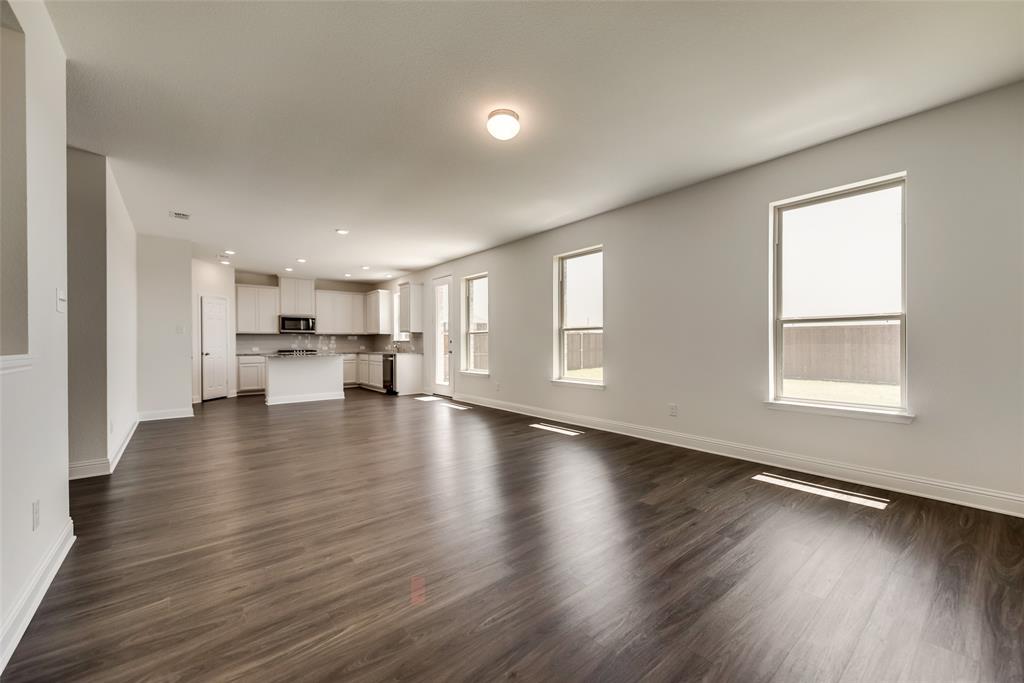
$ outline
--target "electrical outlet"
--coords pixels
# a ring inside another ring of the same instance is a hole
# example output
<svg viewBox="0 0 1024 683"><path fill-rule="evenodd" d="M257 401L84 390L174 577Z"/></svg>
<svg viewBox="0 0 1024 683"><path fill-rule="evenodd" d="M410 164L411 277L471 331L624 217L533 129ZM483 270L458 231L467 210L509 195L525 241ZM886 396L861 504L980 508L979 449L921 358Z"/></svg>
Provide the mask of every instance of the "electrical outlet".
<svg viewBox="0 0 1024 683"><path fill-rule="evenodd" d="M32 502L32 531L34 531L39 527L40 521L40 500L36 500Z"/></svg>
<svg viewBox="0 0 1024 683"><path fill-rule="evenodd" d="M669 416L674 417L678 417L678 405L675 403L668 403L668 412Z"/></svg>

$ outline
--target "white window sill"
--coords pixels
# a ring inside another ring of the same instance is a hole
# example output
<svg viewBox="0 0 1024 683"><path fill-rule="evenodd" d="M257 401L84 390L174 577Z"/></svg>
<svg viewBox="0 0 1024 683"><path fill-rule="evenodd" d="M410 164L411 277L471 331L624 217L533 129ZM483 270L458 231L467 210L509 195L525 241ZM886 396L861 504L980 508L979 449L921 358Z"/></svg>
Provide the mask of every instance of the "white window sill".
<svg viewBox="0 0 1024 683"><path fill-rule="evenodd" d="M899 410L890 410L867 408L859 408L781 400L769 400L764 402L765 407L773 409L841 417L907 424L914 421L915 415Z"/></svg>
<svg viewBox="0 0 1024 683"><path fill-rule="evenodd" d="M552 384L558 385L571 386L590 389L604 390L606 385L604 383L592 382L577 380L555 378L551 380Z"/></svg>
<svg viewBox="0 0 1024 683"><path fill-rule="evenodd" d="M476 376L483 377L489 377L489 371L473 370L460 370L460 374Z"/></svg>

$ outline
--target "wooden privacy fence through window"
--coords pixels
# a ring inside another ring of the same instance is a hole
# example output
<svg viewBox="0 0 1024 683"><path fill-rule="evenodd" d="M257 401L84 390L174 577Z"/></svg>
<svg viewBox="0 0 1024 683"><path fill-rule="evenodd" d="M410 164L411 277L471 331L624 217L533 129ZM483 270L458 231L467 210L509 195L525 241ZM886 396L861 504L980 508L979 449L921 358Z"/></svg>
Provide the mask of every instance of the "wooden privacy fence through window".
<svg viewBox="0 0 1024 683"><path fill-rule="evenodd" d="M565 349L566 371L603 367L603 334L599 333L577 332L566 332Z"/></svg>
<svg viewBox="0 0 1024 683"><path fill-rule="evenodd" d="M790 379L822 380L881 384L901 384L900 324L855 323L840 325L810 325L788 326L783 330L783 378Z"/></svg>

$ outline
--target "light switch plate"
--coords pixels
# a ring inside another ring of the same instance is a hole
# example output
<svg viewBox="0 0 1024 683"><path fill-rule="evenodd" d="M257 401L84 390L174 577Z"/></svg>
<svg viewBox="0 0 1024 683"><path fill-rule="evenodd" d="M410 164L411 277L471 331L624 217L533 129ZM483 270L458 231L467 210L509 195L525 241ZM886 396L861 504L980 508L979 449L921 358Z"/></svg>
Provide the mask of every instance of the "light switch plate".
<svg viewBox="0 0 1024 683"><path fill-rule="evenodd" d="M58 288L56 291L56 308L57 312L62 313L66 312L67 308L67 294L65 290Z"/></svg>

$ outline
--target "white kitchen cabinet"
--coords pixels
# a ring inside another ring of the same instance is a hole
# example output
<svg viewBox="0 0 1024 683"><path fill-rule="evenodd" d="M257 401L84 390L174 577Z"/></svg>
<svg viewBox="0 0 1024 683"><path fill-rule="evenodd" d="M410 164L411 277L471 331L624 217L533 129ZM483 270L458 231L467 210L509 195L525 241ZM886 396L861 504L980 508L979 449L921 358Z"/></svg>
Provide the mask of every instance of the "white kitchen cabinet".
<svg viewBox="0 0 1024 683"><path fill-rule="evenodd" d="M277 287L273 287L249 285L236 285L236 333L271 334L278 332L279 301L279 291Z"/></svg>
<svg viewBox="0 0 1024 683"><path fill-rule="evenodd" d="M423 375L422 377L423 359L422 354L406 353L399 353L395 355L394 376L394 389L400 395L405 395L422 393Z"/></svg>
<svg viewBox="0 0 1024 683"><path fill-rule="evenodd" d="M316 308L314 280L281 277L279 281L280 289L280 315L306 316L315 316Z"/></svg>
<svg viewBox="0 0 1024 683"><path fill-rule="evenodd" d="M345 320L348 314L348 303L343 292L323 290L315 290L315 310L317 333L331 335L344 334L349 332L345 325Z"/></svg>
<svg viewBox="0 0 1024 683"><path fill-rule="evenodd" d="M364 334L365 326L364 295L359 293L324 290L316 290L315 295L317 326L318 334L347 335L345 334Z"/></svg>
<svg viewBox="0 0 1024 683"><path fill-rule="evenodd" d="M369 377L368 382L369 386L378 389L383 389L383 365L380 356L376 356L376 361L372 355L369 364Z"/></svg>
<svg viewBox="0 0 1024 683"><path fill-rule="evenodd" d="M237 359L238 373L238 392L260 392L265 390L266 364L266 359L261 356L239 356Z"/></svg>
<svg viewBox="0 0 1024 683"><path fill-rule="evenodd" d="M366 333L365 314L365 295L358 293L345 292L344 294L347 301L347 316L344 321L347 328L345 333L361 335Z"/></svg>
<svg viewBox="0 0 1024 683"><path fill-rule="evenodd" d="M359 378L358 357L346 355L343 358L343 381L345 385L359 384Z"/></svg>
<svg viewBox="0 0 1024 683"><path fill-rule="evenodd" d="M419 333L423 332L422 315L422 294L423 288L422 284L402 283L399 287L399 332L415 332Z"/></svg>
<svg viewBox="0 0 1024 683"><path fill-rule="evenodd" d="M368 356L360 354L357 361L358 367L358 384L369 384L369 360Z"/></svg>
<svg viewBox="0 0 1024 683"><path fill-rule="evenodd" d="M384 290L375 290L365 294L365 318L366 322L365 329L365 334L391 334L393 326L392 317L392 295L390 291Z"/></svg>

